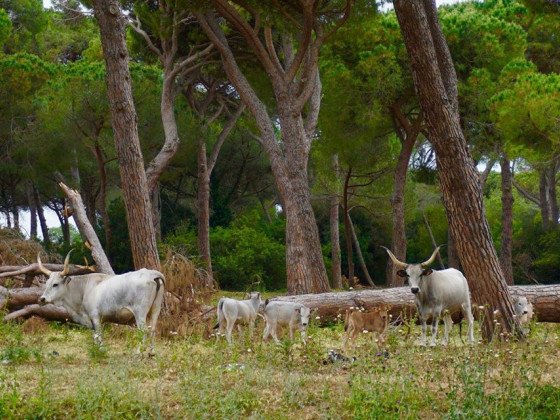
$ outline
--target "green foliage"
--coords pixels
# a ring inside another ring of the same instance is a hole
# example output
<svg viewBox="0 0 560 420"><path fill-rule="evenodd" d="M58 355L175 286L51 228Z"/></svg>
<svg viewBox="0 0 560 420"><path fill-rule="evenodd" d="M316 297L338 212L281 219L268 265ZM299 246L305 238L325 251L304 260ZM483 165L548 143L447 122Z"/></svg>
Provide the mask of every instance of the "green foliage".
<svg viewBox="0 0 560 420"><path fill-rule="evenodd" d="M254 289L253 284L260 290L278 290L286 287L286 273L284 235L285 223L283 219L275 218L271 224L264 222L258 211L254 210L239 218L229 227L217 227L211 229L210 237L212 256L213 272L221 288L227 290L243 290ZM166 238L165 242L170 245L190 250L196 250L196 237L194 231L185 226Z"/></svg>
<svg viewBox="0 0 560 420"><path fill-rule="evenodd" d="M7 40L11 33L12 29L12 23L8 15L5 10L0 8L0 48L2 48L5 41Z"/></svg>

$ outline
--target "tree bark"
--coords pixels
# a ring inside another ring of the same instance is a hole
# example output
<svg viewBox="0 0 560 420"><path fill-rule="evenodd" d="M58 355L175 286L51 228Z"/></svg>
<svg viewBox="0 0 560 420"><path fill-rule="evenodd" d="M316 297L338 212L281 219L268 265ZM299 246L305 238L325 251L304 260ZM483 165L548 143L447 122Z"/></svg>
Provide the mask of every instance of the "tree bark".
<svg viewBox="0 0 560 420"><path fill-rule="evenodd" d="M329 221L330 227L331 254L332 268L332 285L334 289L342 289L341 255L339 231L339 212L340 204L338 180L339 163L338 162L338 155L334 154L332 158L332 164L335 177L335 190L330 199L330 217Z"/></svg>
<svg viewBox="0 0 560 420"><path fill-rule="evenodd" d="M128 65L129 57L125 37L126 18L121 12L118 0L93 0L94 16L99 24L101 41L106 64L106 81L112 119L112 123L121 177L122 189L128 224L128 228L135 269L145 268L161 269L156 242L156 233L153 225L150 197L144 163L138 135L137 116L133 101L131 79Z"/></svg>
<svg viewBox="0 0 560 420"><path fill-rule="evenodd" d="M504 151L501 158L501 176L502 206L502 218L500 256L500 261L505 280L508 285L514 285L512 261L513 226L513 207L514 199L512 191L512 174L509 160Z"/></svg>
<svg viewBox="0 0 560 420"><path fill-rule="evenodd" d="M441 189L449 225L456 242L458 253L469 284L474 302L488 302L487 313L482 324L482 336L488 341L492 340L494 327L492 316L494 310L499 310L503 318L505 331L524 336L519 320L515 318L509 292L493 245L489 227L486 219L479 176L468 150L465 138L461 130L457 102L457 80L438 19L435 0L394 0L395 9L408 54L415 87L430 131L430 139L436 153Z"/></svg>

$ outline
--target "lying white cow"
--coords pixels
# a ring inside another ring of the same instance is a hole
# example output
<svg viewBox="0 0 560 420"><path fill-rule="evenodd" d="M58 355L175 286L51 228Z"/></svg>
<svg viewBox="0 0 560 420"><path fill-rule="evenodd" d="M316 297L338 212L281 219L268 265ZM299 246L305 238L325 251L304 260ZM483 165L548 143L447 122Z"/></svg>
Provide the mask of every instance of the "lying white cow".
<svg viewBox="0 0 560 420"><path fill-rule="evenodd" d="M442 313L445 326L444 338L441 345L447 345L450 331L453 323L450 313L460 309L468 322L468 335L469 343L474 343L473 327L474 323L471 307L470 295L467 280L461 272L452 268L438 271L427 268L435 259L440 247L437 247L430 258L425 262L418 264L408 264L399 261L389 249L385 248L394 264L402 269L397 272L399 276L407 278L417 307L422 329L421 345L426 346L426 320L431 314L432 318L432 332L431 347L436 345L437 328L439 319Z"/></svg>
<svg viewBox="0 0 560 420"><path fill-rule="evenodd" d="M154 270L143 269L119 275L111 275L99 273L95 273L84 275L68 276L70 252L65 259L63 272L51 272L43 266L38 254L38 264L41 271L49 277L46 283L45 291L40 298L40 303L45 304L51 303L63 307L71 314L73 321L94 330L94 340L96 344L101 345L102 341L102 322L128 323L134 317L137 327L144 332L142 342L146 339L147 329L150 340L150 355L154 355L154 344L156 327L163 300L165 279L162 273ZM137 348L137 354L141 353L141 345Z"/></svg>
<svg viewBox="0 0 560 420"><path fill-rule="evenodd" d="M271 302L267 299L265 303L264 314L266 325L263 337L263 341L267 339L270 334L278 344L277 326L288 326L291 340L293 340L296 327L300 331L302 342L306 344L306 331L311 313L311 309L302 304L290 302L276 301Z"/></svg>
<svg viewBox="0 0 560 420"><path fill-rule="evenodd" d="M217 325L213 328L219 328L218 332L222 334L225 327L226 331L226 337L229 344L231 345L231 341L232 331L236 323L248 323L250 334L252 335L256 318L261 302L261 296L260 292L250 292L249 299L239 300L224 297L218 302L217 311Z"/></svg>

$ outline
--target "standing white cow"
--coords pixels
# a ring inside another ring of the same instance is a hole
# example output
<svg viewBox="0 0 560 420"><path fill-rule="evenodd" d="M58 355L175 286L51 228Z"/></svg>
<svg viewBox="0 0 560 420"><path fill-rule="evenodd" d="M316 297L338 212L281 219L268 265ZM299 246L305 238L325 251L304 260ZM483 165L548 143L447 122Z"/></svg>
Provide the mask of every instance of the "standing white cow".
<svg viewBox="0 0 560 420"><path fill-rule="evenodd" d="M214 328L218 328L219 333L223 333L224 327L226 330L226 337L229 344L231 345L231 341L232 331L236 323L248 323L250 334L252 335L257 314L262 301L260 292L250 292L249 299L239 300L224 297L218 302L217 313L217 324Z"/></svg>
<svg viewBox="0 0 560 420"><path fill-rule="evenodd" d="M293 340L296 328L300 330L302 342L306 344L306 330L308 325L311 312L310 308L302 304L292 302L276 301L271 302L267 299L265 303L264 314L266 325L263 337L263 341L267 339L270 334L278 344L277 329L278 326L288 326L291 340Z"/></svg>
<svg viewBox="0 0 560 420"><path fill-rule="evenodd" d="M143 269L119 275L112 275L97 273L84 275L68 276L70 251L65 260L63 272L52 272L44 267L38 254L38 264L41 271L49 277L46 283L45 291L40 298L40 303L45 304L51 303L63 307L71 314L73 321L85 326L94 330L94 340L96 344L102 345L102 322L129 323L134 316L138 329L144 332L142 342L146 341L146 334L150 339L150 355L154 355L154 344L156 327L163 300L165 279L163 274L154 270ZM136 353L141 354L142 343L140 344Z"/></svg>
<svg viewBox="0 0 560 420"><path fill-rule="evenodd" d="M432 332L431 347L436 345L437 328L440 316L444 313L443 318L445 326L444 338L441 344L447 346L450 330L452 326L451 312L461 310L468 323L468 338L470 343L474 343L474 335L473 331L474 319L472 314L470 296L467 280L461 272L452 268L438 271L427 268L435 259L440 247L436 249L428 260L419 264L409 264L399 261L388 248L383 247L388 253L394 264L402 269L397 272L398 275L407 279L411 288L418 311L422 329L421 345L426 346L426 322L428 317L432 315Z"/></svg>

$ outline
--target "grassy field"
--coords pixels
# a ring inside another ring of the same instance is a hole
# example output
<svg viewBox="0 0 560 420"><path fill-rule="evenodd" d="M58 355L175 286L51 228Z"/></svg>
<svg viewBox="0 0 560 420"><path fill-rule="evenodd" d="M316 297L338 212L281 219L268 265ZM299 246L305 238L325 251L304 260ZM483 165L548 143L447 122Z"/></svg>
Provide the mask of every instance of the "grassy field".
<svg viewBox="0 0 560 420"><path fill-rule="evenodd" d="M310 325L308 345L303 346L300 341L262 344L257 337L253 342L244 333L234 335L234 345L229 349L225 340L204 339L201 334L157 340L157 357L151 358L133 356L138 337L132 328L121 326L109 326L105 332L106 347L100 350L93 346L91 331L65 325L50 324L26 333L29 327L16 324L0 324L0 418L5 419L117 419L135 418L194 419L363 419L427 419L440 418L481 419L560 419L560 326L553 324L533 324L530 340L469 346L459 340L457 327L452 331L451 345L446 348L424 349L417 346L417 335L405 340L397 327L391 327L385 351L378 351L368 334L358 338L358 347L346 354L357 358L355 363L327 360L327 349L340 349L343 333L342 323L326 328ZM260 321L254 335L261 337L263 325Z"/></svg>

